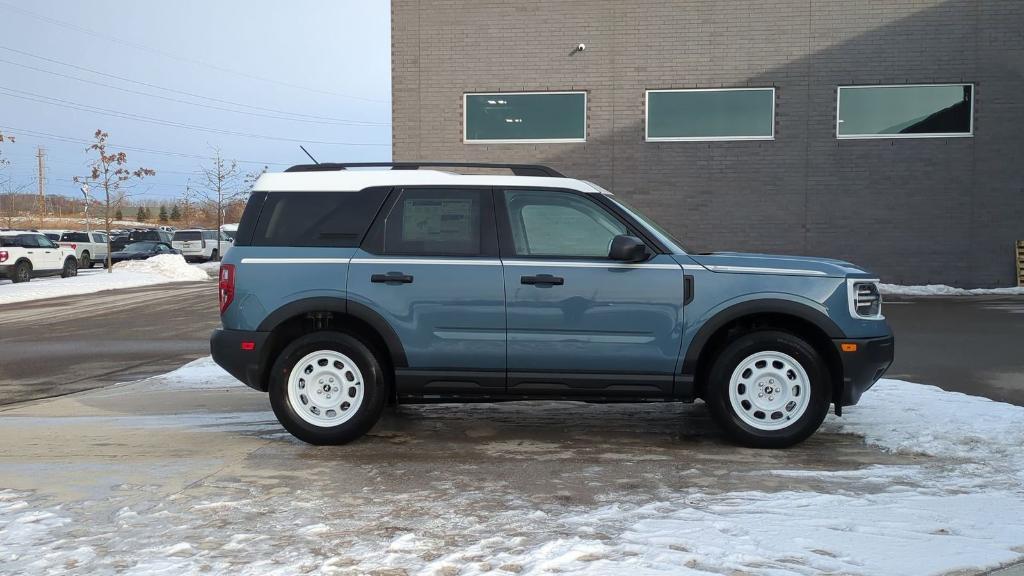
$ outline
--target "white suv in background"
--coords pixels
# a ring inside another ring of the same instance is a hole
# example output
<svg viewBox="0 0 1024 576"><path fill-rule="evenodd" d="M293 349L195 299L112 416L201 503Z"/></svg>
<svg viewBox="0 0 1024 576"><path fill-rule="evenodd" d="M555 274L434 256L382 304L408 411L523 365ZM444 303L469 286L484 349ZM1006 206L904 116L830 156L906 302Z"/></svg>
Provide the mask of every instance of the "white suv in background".
<svg viewBox="0 0 1024 576"><path fill-rule="evenodd" d="M0 231L0 277L8 278L14 282L26 282L35 277L59 275L65 278L77 275L78 261L74 250L59 246L42 233L21 231Z"/></svg>
<svg viewBox="0 0 1024 576"><path fill-rule="evenodd" d="M223 253L233 245L233 241L225 235L221 234L220 246L218 250L218 230L193 229L175 231L172 240L172 247L180 251L186 260L199 260L204 261L219 260Z"/></svg>
<svg viewBox="0 0 1024 576"><path fill-rule="evenodd" d="M95 264L104 264L108 253L106 235L100 232L65 231L57 241L62 246L74 250L80 268L90 268Z"/></svg>

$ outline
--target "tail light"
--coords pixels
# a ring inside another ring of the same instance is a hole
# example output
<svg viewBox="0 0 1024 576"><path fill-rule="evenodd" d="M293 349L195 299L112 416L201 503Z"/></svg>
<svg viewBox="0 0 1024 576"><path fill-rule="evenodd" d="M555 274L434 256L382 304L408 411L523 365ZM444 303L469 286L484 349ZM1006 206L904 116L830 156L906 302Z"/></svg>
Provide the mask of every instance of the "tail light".
<svg viewBox="0 0 1024 576"><path fill-rule="evenodd" d="M233 300L235 292L235 266L231 264L221 264L219 271L219 293L220 311L222 315Z"/></svg>
<svg viewBox="0 0 1024 576"><path fill-rule="evenodd" d="M0 251L0 263L2 263L8 260L9 256L9 252L7 251Z"/></svg>

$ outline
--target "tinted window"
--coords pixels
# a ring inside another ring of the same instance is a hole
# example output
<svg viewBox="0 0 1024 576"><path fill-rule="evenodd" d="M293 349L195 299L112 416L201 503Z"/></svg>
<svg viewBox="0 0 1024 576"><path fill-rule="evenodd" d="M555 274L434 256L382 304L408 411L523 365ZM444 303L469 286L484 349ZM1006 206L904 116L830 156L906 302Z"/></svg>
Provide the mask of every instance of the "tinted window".
<svg viewBox="0 0 1024 576"><path fill-rule="evenodd" d="M385 219L384 250L385 254L474 256L481 254L481 208L483 201L480 191L461 189L408 189L403 192Z"/></svg>
<svg viewBox="0 0 1024 576"><path fill-rule="evenodd" d="M584 141L586 134L586 92L551 92L547 93L511 93L465 94L465 131L464 136L466 141Z"/></svg>
<svg viewBox="0 0 1024 576"><path fill-rule="evenodd" d="M45 236L50 239L54 241L59 241L60 237L60 234L54 233L45 233Z"/></svg>
<svg viewBox="0 0 1024 576"><path fill-rule="evenodd" d="M174 241L194 241L202 239L202 233L198 231L179 231L174 233L173 238Z"/></svg>
<svg viewBox="0 0 1024 576"><path fill-rule="evenodd" d="M57 248L58 246L54 241L44 235L38 234L32 236L38 243L39 246L45 248Z"/></svg>
<svg viewBox="0 0 1024 576"><path fill-rule="evenodd" d="M35 248L40 247L39 236L34 234L26 234L17 236L17 240L20 246L27 248Z"/></svg>
<svg viewBox="0 0 1024 576"><path fill-rule="evenodd" d="M65 242L81 242L85 243L89 242L89 238L88 234L81 232L66 232L61 237L60 241Z"/></svg>
<svg viewBox="0 0 1024 576"><path fill-rule="evenodd" d="M159 241L160 237L157 231L153 230L145 230L141 231L133 231L129 233L129 240L133 242L142 241Z"/></svg>
<svg viewBox="0 0 1024 576"><path fill-rule="evenodd" d="M358 245L387 194L382 189L368 189L360 192L303 192L269 193L264 203L254 230L251 245L257 246L354 247ZM242 222L251 216L248 205Z"/></svg>
<svg viewBox="0 0 1024 576"><path fill-rule="evenodd" d="M591 200L574 194L550 191L510 190L505 193L516 256L551 256L604 258L608 256L611 241L615 236L628 233L626 227L603 208Z"/></svg>
<svg viewBox="0 0 1024 576"><path fill-rule="evenodd" d="M667 90L648 91L647 96L647 140L714 140L737 139L769 139L773 137L774 107L774 88L759 88L757 89Z"/></svg>
<svg viewBox="0 0 1024 576"><path fill-rule="evenodd" d="M841 138L874 137L909 137L935 135L970 135L972 131L972 108L973 86L966 84L953 85L907 86L839 86L837 136Z"/></svg>
<svg viewBox="0 0 1024 576"><path fill-rule="evenodd" d="M211 240L216 240L217 238L216 234L215 232L211 230L206 230L208 231L203 231L202 234L203 238Z"/></svg>
<svg viewBox="0 0 1024 576"><path fill-rule="evenodd" d="M103 234L95 233L93 235L92 233L93 241L93 242L98 243L106 243L107 241L106 237Z"/></svg>

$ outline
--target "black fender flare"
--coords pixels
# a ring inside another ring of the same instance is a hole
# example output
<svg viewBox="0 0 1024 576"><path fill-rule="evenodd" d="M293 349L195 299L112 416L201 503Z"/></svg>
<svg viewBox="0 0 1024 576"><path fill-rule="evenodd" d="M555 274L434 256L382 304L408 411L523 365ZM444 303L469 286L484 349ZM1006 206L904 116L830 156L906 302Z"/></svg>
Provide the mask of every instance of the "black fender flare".
<svg viewBox="0 0 1024 576"><path fill-rule="evenodd" d="M699 358L709 340L719 329L731 322L742 317L759 314L781 314L796 317L815 326L830 338L843 338L844 334L840 328L833 320L823 313L808 305L793 301L777 298L769 298L744 301L723 309L707 320L694 337L687 348L684 358L681 373L683 377L691 380L695 377Z"/></svg>
<svg viewBox="0 0 1024 576"><path fill-rule="evenodd" d="M404 348L398 335L386 320L379 313L364 305L346 298L332 297L312 297L296 300L282 306L271 313L259 324L257 330L261 332L271 332L283 322L296 316L311 312L330 312L352 316L366 323L378 333L387 345L392 365L397 368L407 367L408 363Z"/></svg>

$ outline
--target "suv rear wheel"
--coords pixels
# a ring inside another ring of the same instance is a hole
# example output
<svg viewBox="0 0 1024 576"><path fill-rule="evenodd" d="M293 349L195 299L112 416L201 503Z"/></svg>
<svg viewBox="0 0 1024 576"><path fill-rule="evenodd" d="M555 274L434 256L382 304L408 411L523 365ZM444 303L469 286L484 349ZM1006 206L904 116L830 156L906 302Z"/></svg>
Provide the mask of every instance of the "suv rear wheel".
<svg viewBox="0 0 1024 576"><path fill-rule="evenodd" d="M757 448L779 448L791 446L804 440L818 429L827 414L831 399L831 387L828 369L820 355L808 342L790 333L773 330L763 330L742 335L726 345L719 353L710 369L705 398L715 420L738 443Z"/></svg>
<svg viewBox="0 0 1024 576"><path fill-rule="evenodd" d="M92 262L90 254L88 251L84 251L81 258L80 267L84 269L88 269L92 267Z"/></svg>
<svg viewBox="0 0 1024 576"><path fill-rule="evenodd" d="M32 269L31 264L25 261L17 263L12 274L11 279L13 283L28 282L31 278Z"/></svg>
<svg viewBox="0 0 1024 576"><path fill-rule="evenodd" d="M306 335L289 344L279 355L273 366L269 386L271 404L279 421L291 434L308 443L319 445L343 444L358 438L370 430L379 418L386 399L385 380L378 360L368 347L357 339L347 334L323 331Z"/></svg>
<svg viewBox="0 0 1024 576"><path fill-rule="evenodd" d="M68 257L65 261L61 273L61 278L67 278L77 276L78 270L78 262L76 258L72 257Z"/></svg>

